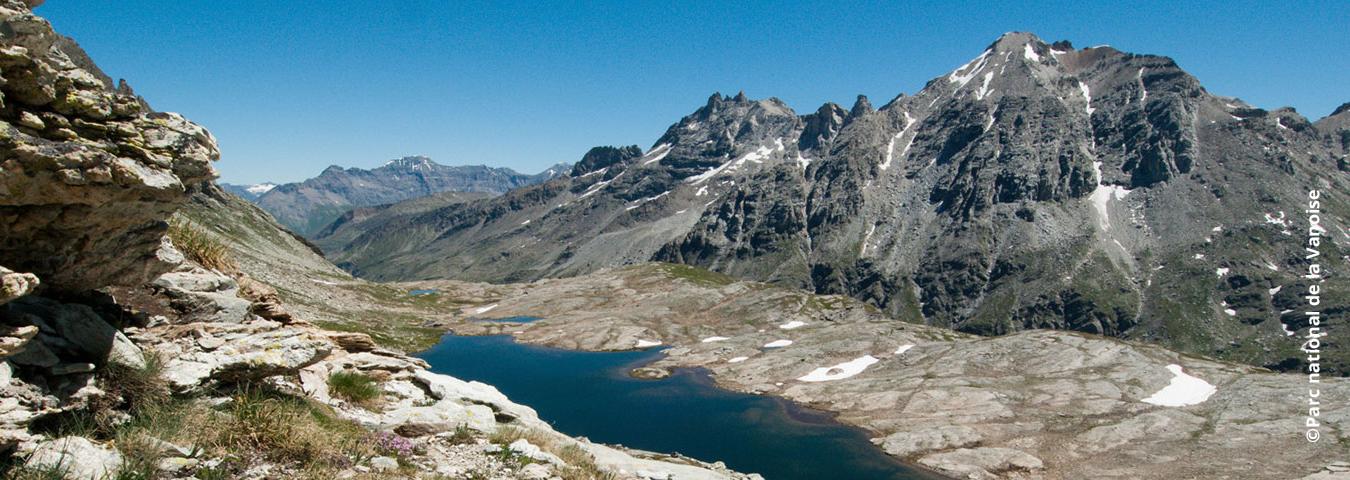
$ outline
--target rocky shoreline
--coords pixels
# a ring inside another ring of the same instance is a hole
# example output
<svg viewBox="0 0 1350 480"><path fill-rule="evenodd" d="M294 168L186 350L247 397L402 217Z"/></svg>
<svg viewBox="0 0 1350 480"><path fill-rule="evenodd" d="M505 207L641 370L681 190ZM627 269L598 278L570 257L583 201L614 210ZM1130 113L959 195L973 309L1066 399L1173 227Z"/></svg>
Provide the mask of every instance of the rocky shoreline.
<svg viewBox="0 0 1350 480"><path fill-rule="evenodd" d="M895 321L862 304L843 297L821 297L760 284L692 275L682 266L644 265L573 278L509 285L432 281L404 284L406 288L436 289L464 308L460 316L439 326L461 335L508 334L521 342L575 350L625 350L658 343L669 347L662 358L642 368L642 375L660 375L658 369L697 368L707 370L720 388L749 393L777 395L805 406L837 413L840 421L872 431L875 443L887 453L954 478L1215 478L1261 478L1318 477L1324 469L1340 469L1346 438L1310 445L1300 437L1301 416L1278 405L1299 405L1305 378L1178 354L1156 346L1072 332L1031 331L998 337L980 337ZM1343 433L1350 410L1339 408L1323 412L1323 419ZM1214 388L1208 395L1170 387L1187 377ZM507 318L515 316L543 317L528 323L480 322L473 318ZM1324 391L1347 392L1347 383L1337 378L1323 384ZM817 372L833 379L811 382ZM1176 395L1178 403L1158 399Z"/></svg>

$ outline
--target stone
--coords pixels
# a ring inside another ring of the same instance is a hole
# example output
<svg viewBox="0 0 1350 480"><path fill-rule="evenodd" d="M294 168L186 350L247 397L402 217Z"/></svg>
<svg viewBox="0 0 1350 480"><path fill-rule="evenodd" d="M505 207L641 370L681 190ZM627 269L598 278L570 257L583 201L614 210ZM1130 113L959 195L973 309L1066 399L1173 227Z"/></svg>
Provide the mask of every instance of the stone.
<svg viewBox="0 0 1350 480"><path fill-rule="evenodd" d="M172 357L165 365L165 377L176 390L183 391L193 391L210 382L237 382L261 379L272 375L292 374L324 358L332 351L333 345L320 335L306 330L285 327L273 328L277 323L260 321L243 325L241 330L230 334L223 345L212 351L197 350Z"/></svg>
<svg viewBox="0 0 1350 480"><path fill-rule="evenodd" d="M28 343L40 332L36 326L28 325L20 327L13 327L0 325L0 358L5 358L15 354L23 350Z"/></svg>
<svg viewBox="0 0 1350 480"><path fill-rule="evenodd" d="M30 296L12 302L0 308L0 316L32 323L40 329L38 339L56 353L69 358L85 360L100 364L108 361L116 347L119 360L133 361L138 350L132 353L135 348L125 337L116 338L121 334L88 306L79 304L67 304L44 298Z"/></svg>
<svg viewBox="0 0 1350 480"><path fill-rule="evenodd" d="M542 464L534 463L527 465L520 470L519 477L524 480L547 480L551 478L552 474L549 468Z"/></svg>
<svg viewBox="0 0 1350 480"><path fill-rule="evenodd" d="M70 480L100 479L110 477L122 466L122 456L117 450L100 446L83 437L72 436L44 442L38 445L24 464L31 468L53 469L63 471L63 478Z"/></svg>
<svg viewBox="0 0 1350 480"><path fill-rule="evenodd" d="M639 478L645 480L670 480L674 477L671 473L663 471L656 471L644 469L640 469L635 472L635 475Z"/></svg>
<svg viewBox="0 0 1350 480"><path fill-rule="evenodd" d="M196 468L201 462L197 459L181 457L168 457L160 460L157 466L162 471L175 474L189 471Z"/></svg>
<svg viewBox="0 0 1350 480"><path fill-rule="evenodd" d="M377 344L369 334L354 332L328 332L328 338L336 343L340 347L345 350L352 353L365 352L369 352L377 348Z"/></svg>
<svg viewBox="0 0 1350 480"><path fill-rule="evenodd" d="M396 470L399 468L399 464L398 460L392 457L384 456L377 456L370 459L369 463L371 469L377 472L388 472Z"/></svg>
<svg viewBox="0 0 1350 480"><path fill-rule="evenodd" d="M920 464L944 473L973 479L990 478L998 478L997 474L1010 471L1031 471L1043 469L1043 464L1041 460L1024 452L1015 449L991 447L965 448L925 456L919 459Z"/></svg>
<svg viewBox="0 0 1350 480"><path fill-rule="evenodd" d="M49 368L58 364L61 359L42 342L31 341L25 344L21 350L11 356L8 360L17 365L41 368Z"/></svg>
<svg viewBox="0 0 1350 480"><path fill-rule="evenodd" d="M22 296L27 295L37 288L40 283L36 275L29 273L20 273L12 271L0 265L0 305Z"/></svg>
<svg viewBox="0 0 1350 480"><path fill-rule="evenodd" d="M431 396L439 400L457 400L482 405L489 405L497 417L504 417L528 421L538 421L538 415L533 409L512 402L504 395L494 387L478 382L467 382L451 376L438 374L423 369L419 369L414 372L413 378L419 383L426 387Z"/></svg>
<svg viewBox="0 0 1350 480"><path fill-rule="evenodd" d="M129 339L121 332L119 331L114 334L112 346L107 357L107 363L111 365L118 365L129 368L138 370L146 368L146 361L143 352Z"/></svg>
<svg viewBox="0 0 1350 480"><path fill-rule="evenodd" d="M973 427L962 425L946 425L926 428L900 430L881 439L880 445L888 454L903 458L919 453L972 446L978 443L982 437Z"/></svg>
<svg viewBox="0 0 1350 480"><path fill-rule="evenodd" d="M544 451L539 447L522 438L514 441L507 448L516 453L536 461L544 462L556 465L563 466L567 465L558 457L550 453Z"/></svg>
<svg viewBox="0 0 1350 480"><path fill-rule="evenodd" d="M417 365L408 359L384 355L368 352L359 352L347 356L346 359L359 369L366 370L405 371L414 369Z"/></svg>
<svg viewBox="0 0 1350 480"><path fill-rule="evenodd" d="M453 401L443 400L427 406L414 406L399 408L383 412L378 421L378 429L394 431L403 437L420 437L454 430L462 425L477 431L488 433L494 432L497 426L492 409L482 405L465 405Z"/></svg>
<svg viewBox="0 0 1350 480"><path fill-rule="evenodd" d="M250 319L253 302L240 296L239 284L232 278L219 272L198 267L192 267L164 274L154 280L152 284L161 289L172 299L171 305L180 312L180 323L199 322L224 323L238 323Z"/></svg>

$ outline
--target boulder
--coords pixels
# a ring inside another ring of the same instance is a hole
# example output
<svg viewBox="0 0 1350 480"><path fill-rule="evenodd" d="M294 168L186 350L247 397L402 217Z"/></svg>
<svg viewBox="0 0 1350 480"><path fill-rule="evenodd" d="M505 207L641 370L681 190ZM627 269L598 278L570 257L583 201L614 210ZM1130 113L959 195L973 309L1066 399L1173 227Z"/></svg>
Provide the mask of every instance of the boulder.
<svg viewBox="0 0 1350 480"><path fill-rule="evenodd" d="M353 332L328 332L328 338L345 350L352 353L369 352L376 349L377 345L373 339L369 334Z"/></svg>
<svg viewBox="0 0 1350 480"><path fill-rule="evenodd" d="M386 456L377 456L370 459L370 468L377 472L388 472L396 470L399 468L399 462L394 458Z"/></svg>
<svg viewBox="0 0 1350 480"><path fill-rule="evenodd" d="M258 321L239 326L233 331L228 330L208 332L224 341L219 347L210 351L203 350L193 342L194 347L172 357L165 366L165 376L173 387L180 391L191 391L211 382L237 382L260 379L275 375L292 374L328 356L334 345L320 335L310 330L283 327L274 322Z"/></svg>
<svg viewBox="0 0 1350 480"><path fill-rule="evenodd" d="M544 451L538 446L534 445L527 440L522 438L514 441L507 447L513 452L536 461L548 463L561 466L566 466L565 462L555 455Z"/></svg>
<svg viewBox="0 0 1350 480"><path fill-rule="evenodd" d="M163 291L171 300L171 306L181 314L180 323L201 322L228 323L237 323L249 320L254 303L239 296L239 285L233 278L218 272L198 267L189 267L162 275L154 280L152 284Z"/></svg>
<svg viewBox="0 0 1350 480"><path fill-rule="evenodd" d="M428 406L416 406L400 408L385 412L380 416L378 428L385 430L391 430L404 437L418 437L450 431L462 426L490 434L496 430L496 422L492 408L481 405L466 405L453 401L443 400Z"/></svg>
<svg viewBox="0 0 1350 480"><path fill-rule="evenodd" d="M48 469L62 472L62 478L69 480L81 480L111 478L121 466L123 459L121 454L115 449L102 447L83 437L72 436L40 443L28 458L26 466L36 469Z"/></svg>
<svg viewBox="0 0 1350 480"><path fill-rule="evenodd" d="M37 338L44 347L30 346L16 362L29 365L43 364L49 356L40 351L45 348L62 358L91 362L99 364L110 363L119 364L135 368L144 368L145 361L139 348L88 306L79 304L66 304L45 298L29 296L0 307L0 317L11 323L24 323L36 326L39 332Z"/></svg>
<svg viewBox="0 0 1350 480"><path fill-rule="evenodd" d="M425 387L432 397L441 400L452 400L489 406L498 417L507 417L532 422L538 422L538 415L533 409L510 401L505 395L492 386L478 382L467 382L454 377L438 374L425 370L418 369L414 373L414 379Z"/></svg>

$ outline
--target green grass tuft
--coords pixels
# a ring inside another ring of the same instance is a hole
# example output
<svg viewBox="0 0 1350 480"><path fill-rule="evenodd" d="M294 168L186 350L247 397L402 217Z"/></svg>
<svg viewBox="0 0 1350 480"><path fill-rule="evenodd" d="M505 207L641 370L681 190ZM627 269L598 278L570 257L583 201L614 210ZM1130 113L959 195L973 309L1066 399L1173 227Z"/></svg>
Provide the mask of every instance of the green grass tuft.
<svg viewBox="0 0 1350 480"><path fill-rule="evenodd" d="M357 372L350 372L341 371L330 374L328 381L330 392L334 397L341 398L359 404L367 404L376 400L381 396L381 388L375 380L364 374Z"/></svg>
<svg viewBox="0 0 1350 480"><path fill-rule="evenodd" d="M237 265L230 256L228 249L224 244L203 229L197 227L188 220L176 216L170 220L168 235L173 245L188 258L205 267L224 272L234 272L238 270Z"/></svg>

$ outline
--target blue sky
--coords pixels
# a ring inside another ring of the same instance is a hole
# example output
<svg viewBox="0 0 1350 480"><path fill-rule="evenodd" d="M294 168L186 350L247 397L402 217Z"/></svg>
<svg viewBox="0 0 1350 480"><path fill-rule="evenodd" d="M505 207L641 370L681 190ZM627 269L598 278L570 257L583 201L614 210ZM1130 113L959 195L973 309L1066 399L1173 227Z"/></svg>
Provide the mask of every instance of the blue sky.
<svg viewBox="0 0 1350 480"><path fill-rule="evenodd" d="M36 11L81 44L112 78L125 78L158 109L180 112L210 129L222 145L221 178L227 182L294 181L313 176L329 165L372 167L398 156L423 153L444 164L485 164L535 172L559 161L574 161L591 146L605 144L651 145L668 126L700 106L713 91L781 98L803 114L830 100L848 106L860 92L879 105L900 93L914 93L927 81L965 63L1005 31L1030 31L1049 41L1070 39L1078 48L1106 43L1125 51L1169 55L1214 93L1239 97L1260 107L1293 106L1314 120L1350 99L1349 2L1057 2L1013 6L979 2L832 3L592 2L349 1L331 2L132 0L49 0Z"/></svg>

